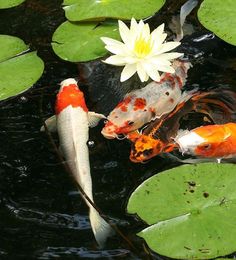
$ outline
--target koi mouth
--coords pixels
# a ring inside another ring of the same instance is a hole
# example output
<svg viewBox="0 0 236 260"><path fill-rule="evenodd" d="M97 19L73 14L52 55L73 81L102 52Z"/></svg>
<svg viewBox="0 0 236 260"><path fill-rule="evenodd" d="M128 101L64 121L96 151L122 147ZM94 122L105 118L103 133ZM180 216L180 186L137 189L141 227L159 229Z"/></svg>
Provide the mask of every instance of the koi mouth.
<svg viewBox="0 0 236 260"><path fill-rule="evenodd" d="M108 139L114 139L123 140L127 138L125 135L121 134L117 134L113 132L114 133L111 133L107 132L104 128L101 132L104 137Z"/></svg>
<svg viewBox="0 0 236 260"><path fill-rule="evenodd" d="M115 132L111 133L110 133L107 131L106 130L104 127L101 132L101 133L105 138L109 139L113 139L117 138L117 134L113 133Z"/></svg>
<svg viewBox="0 0 236 260"><path fill-rule="evenodd" d="M134 163L143 163L143 164L147 163L152 159L150 158L144 158L136 157L136 156L131 154L129 158L131 162L132 161Z"/></svg>
<svg viewBox="0 0 236 260"><path fill-rule="evenodd" d="M122 127L119 127L115 125L111 122L108 121L104 127L103 128L101 132L101 133L105 138L110 139L115 139L115 138L119 140L122 140L127 138L126 136L126 132L125 130L124 132Z"/></svg>

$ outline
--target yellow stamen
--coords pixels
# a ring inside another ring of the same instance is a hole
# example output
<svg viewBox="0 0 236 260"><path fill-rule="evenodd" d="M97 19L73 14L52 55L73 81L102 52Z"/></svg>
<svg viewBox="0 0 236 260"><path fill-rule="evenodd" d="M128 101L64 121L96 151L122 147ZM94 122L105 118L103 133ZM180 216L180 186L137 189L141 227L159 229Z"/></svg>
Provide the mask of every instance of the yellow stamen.
<svg viewBox="0 0 236 260"><path fill-rule="evenodd" d="M136 39L134 47L134 51L138 58L142 58L148 55L151 51L153 46L153 42L152 42L150 37L148 40L144 39L141 35L138 39Z"/></svg>

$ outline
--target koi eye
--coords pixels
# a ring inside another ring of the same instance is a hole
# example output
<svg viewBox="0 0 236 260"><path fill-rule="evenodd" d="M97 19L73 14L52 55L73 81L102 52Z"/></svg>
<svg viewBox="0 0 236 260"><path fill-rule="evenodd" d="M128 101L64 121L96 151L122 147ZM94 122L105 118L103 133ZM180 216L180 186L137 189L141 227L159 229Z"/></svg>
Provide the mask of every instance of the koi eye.
<svg viewBox="0 0 236 260"><path fill-rule="evenodd" d="M169 96L169 92L168 91L165 93L168 97Z"/></svg>
<svg viewBox="0 0 236 260"><path fill-rule="evenodd" d="M132 121L128 121L128 125L130 125L130 126L134 124L134 122Z"/></svg>
<svg viewBox="0 0 236 260"><path fill-rule="evenodd" d="M108 120L104 120L104 124L107 124L108 122Z"/></svg>
<svg viewBox="0 0 236 260"><path fill-rule="evenodd" d="M147 149L149 150L144 150L143 153L144 156L147 157L151 155L152 155L153 151L153 149Z"/></svg>
<svg viewBox="0 0 236 260"><path fill-rule="evenodd" d="M210 149L211 148L211 144L205 144L201 146L203 147L202 148L206 150Z"/></svg>

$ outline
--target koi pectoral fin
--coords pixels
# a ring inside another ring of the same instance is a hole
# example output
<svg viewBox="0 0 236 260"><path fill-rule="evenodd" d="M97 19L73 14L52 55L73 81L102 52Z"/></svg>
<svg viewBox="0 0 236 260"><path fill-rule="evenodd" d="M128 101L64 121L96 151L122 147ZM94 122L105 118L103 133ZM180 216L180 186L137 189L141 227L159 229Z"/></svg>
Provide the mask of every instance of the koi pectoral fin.
<svg viewBox="0 0 236 260"><path fill-rule="evenodd" d="M88 119L89 127L92 128L96 126L97 126L97 125L101 119L106 119L106 118L103 114L99 114L94 112L88 112Z"/></svg>
<svg viewBox="0 0 236 260"><path fill-rule="evenodd" d="M134 143L141 135L138 130L131 132L127 134L126 138L132 142Z"/></svg>
<svg viewBox="0 0 236 260"><path fill-rule="evenodd" d="M172 152L176 147L177 149L177 145L173 143L169 143L171 144L166 145L163 150L163 152L167 153Z"/></svg>
<svg viewBox="0 0 236 260"><path fill-rule="evenodd" d="M45 120L45 123L49 132L57 132L57 126L56 119L56 115L54 115ZM44 132L45 130L44 124L40 129L41 132Z"/></svg>

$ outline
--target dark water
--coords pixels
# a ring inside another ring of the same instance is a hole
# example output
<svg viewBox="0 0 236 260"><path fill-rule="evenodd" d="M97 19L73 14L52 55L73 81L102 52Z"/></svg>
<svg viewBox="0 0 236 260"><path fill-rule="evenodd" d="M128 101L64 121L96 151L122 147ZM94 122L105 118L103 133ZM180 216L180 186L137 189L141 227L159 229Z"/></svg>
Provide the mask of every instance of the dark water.
<svg viewBox="0 0 236 260"><path fill-rule="evenodd" d="M134 244L139 253L132 249L117 235L111 238L104 250L99 250L96 246L89 223L87 208L67 174L58 160L47 136L39 131L42 121L54 113L54 102L60 80L70 77L78 77L78 69L76 65L62 61L53 53L50 46L51 36L57 26L65 20L63 11L60 7L61 1L55 0L30 0L16 8L0 11L0 33L13 35L21 38L33 48L38 50L38 54L45 62L46 67L42 78L25 94L0 104L0 259L133 259L148 258L143 247L143 242L134 235L145 225L133 217L127 215L125 210L128 197L138 184L155 173L176 166L176 162L158 157L146 164L134 164L129 161L129 142L105 140L100 134L102 123L90 132L90 139L95 142L95 146L90 149L91 161L91 169L94 186L94 195L96 202L106 215L110 217ZM228 87L235 88L236 84L236 52L229 46L217 40L204 41L193 48L193 41L186 38L184 48L195 65L190 71L188 86L199 86L204 89L215 87ZM88 107L99 112L107 113L130 87L115 88L116 81L101 76L101 72L108 68L104 65L95 63L95 68L90 75L87 85L80 83L86 95ZM53 135L54 139L58 143L57 135ZM153 255L153 259L158 259L158 255ZM85 69L82 73L88 74ZM117 92L114 98L113 91ZM113 89L109 89L110 84Z"/></svg>

